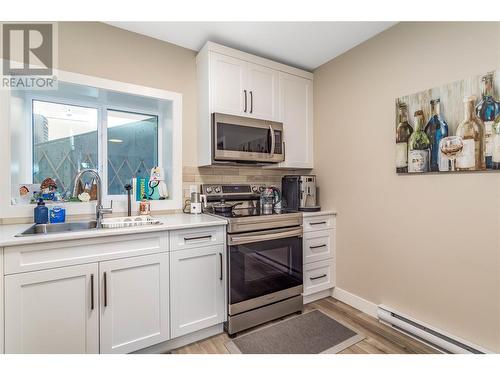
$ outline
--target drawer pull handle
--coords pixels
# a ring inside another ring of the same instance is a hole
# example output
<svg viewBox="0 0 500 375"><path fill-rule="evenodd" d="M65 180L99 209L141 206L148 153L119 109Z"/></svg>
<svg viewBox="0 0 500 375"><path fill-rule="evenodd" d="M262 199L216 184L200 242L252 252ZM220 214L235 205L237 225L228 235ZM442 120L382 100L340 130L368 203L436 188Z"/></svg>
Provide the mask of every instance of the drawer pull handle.
<svg viewBox="0 0 500 375"><path fill-rule="evenodd" d="M310 280L315 280L323 278L327 276L327 274L322 274L324 275L314 277L310 277Z"/></svg>
<svg viewBox="0 0 500 375"><path fill-rule="evenodd" d="M326 247L328 246L326 244L322 244L322 245L311 246L308 248L313 249L319 248Z"/></svg>
<svg viewBox="0 0 500 375"><path fill-rule="evenodd" d="M195 240L210 239L212 238L212 235L207 235L205 236L191 237L187 238L189 237L184 237L184 241L191 241Z"/></svg>
<svg viewBox="0 0 500 375"><path fill-rule="evenodd" d="M91 310L94 310L94 274L91 274L90 280L91 284Z"/></svg>
<svg viewBox="0 0 500 375"><path fill-rule="evenodd" d="M107 274L108 273L104 272L103 276L103 280L104 298L104 307L107 307Z"/></svg>
<svg viewBox="0 0 500 375"><path fill-rule="evenodd" d="M220 263L220 280L223 280L223 257L222 253L219 253Z"/></svg>
<svg viewBox="0 0 500 375"><path fill-rule="evenodd" d="M310 225L320 225L327 224L327 222L325 221L321 221L323 222L311 222Z"/></svg>

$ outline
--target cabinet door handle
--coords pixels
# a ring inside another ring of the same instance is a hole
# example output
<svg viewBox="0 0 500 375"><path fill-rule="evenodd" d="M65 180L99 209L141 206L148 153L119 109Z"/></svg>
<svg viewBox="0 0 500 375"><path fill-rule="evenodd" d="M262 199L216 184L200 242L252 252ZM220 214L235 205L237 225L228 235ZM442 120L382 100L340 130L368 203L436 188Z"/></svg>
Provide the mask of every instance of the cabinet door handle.
<svg viewBox="0 0 500 375"><path fill-rule="evenodd" d="M247 112L247 90L243 90L244 92L244 112Z"/></svg>
<svg viewBox="0 0 500 375"><path fill-rule="evenodd" d="M250 113L253 113L253 91L248 92L250 93Z"/></svg>
<svg viewBox="0 0 500 375"><path fill-rule="evenodd" d="M103 280L104 298L104 307L108 306L107 305L107 274L108 273L104 272L103 276Z"/></svg>
<svg viewBox="0 0 500 375"><path fill-rule="evenodd" d="M323 278L327 276L327 274L322 274L324 275L314 277L310 277L310 280L315 280Z"/></svg>
<svg viewBox="0 0 500 375"><path fill-rule="evenodd" d="M220 265L220 280L223 280L223 257L222 253L219 253Z"/></svg>
<svg viewBox="0 0 500 375"><path fill-rule="evenodd" d="M325 244L321 244L323 245L309 246L310 249L314 249L318 248L327 247L327 245Z"/></svg>
<svg viewBox="0 0 500 375"><path fill-rule="evenodd" d="M211 239L212 235L204 235L206 236L190 237L184 237L184 241L186 242L189 241L205 239Z"/></svg>
<svg viewBox="0 0 500 375"><path fill-rule="evenodd" d="M94 274L91 274L90 278L91 288L91 310L94 310Z"/></svg>
<svg viewBox="0 0 500 375"><path fill-rule="evenodd" d="M323 222L311 222L310 225L318 225L327 224L327 222L325 221L321 221Z"/></svg>

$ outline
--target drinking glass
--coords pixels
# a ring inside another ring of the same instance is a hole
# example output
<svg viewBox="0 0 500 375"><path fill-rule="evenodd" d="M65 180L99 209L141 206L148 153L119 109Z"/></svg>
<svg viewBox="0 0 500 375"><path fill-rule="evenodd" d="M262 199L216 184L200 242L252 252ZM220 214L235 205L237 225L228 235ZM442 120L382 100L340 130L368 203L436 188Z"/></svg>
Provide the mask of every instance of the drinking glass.
<svg viewBox="0 0 500 375"><path fill-rule="evenodd" d="M440 149L443 154L449 159L451 166L451 170L449 165L447 170L456 171L456 159L458 155L462 152L463 146L463 142L461 137L457 136L450 136L443 138L440 142Z"/></svg>

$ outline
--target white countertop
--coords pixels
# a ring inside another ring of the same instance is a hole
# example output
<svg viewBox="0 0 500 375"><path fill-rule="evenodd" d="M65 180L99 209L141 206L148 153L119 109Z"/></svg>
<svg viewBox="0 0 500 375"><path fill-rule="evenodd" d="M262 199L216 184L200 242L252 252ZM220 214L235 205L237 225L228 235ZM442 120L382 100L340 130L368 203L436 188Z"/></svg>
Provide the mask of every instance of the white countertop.
<svg viewBox="0 0 500 375"><path fill-rule="evenodd" d="M15 237L15 235L20 233L34 224L24 224L0 225L0 247L30 244L77 239L90 238L119 235L144 233L162 231L203 227L221 225L226 225L227 221L224 219L204 214L196 215L178 213L180 214L156 215L152 215L160 220L163 224L111 229L99 229L59 233L34 235L21 237Z"/></svg>
<svg viewBox="0 0 500 375"><path fill-rule="evenodd" d="M308 212L302 211L303 213L303 217L310 217L328 215L337 215L337 211L333 210L319 210L321 211L312 212Z"/></svg>

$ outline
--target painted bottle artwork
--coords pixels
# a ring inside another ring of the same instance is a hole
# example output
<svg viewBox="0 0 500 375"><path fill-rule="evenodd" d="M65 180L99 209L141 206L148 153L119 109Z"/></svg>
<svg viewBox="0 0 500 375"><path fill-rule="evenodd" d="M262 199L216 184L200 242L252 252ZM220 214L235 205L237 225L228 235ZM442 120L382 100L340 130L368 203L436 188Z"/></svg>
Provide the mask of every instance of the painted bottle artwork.
<svg viewBox="0 0 500 375"><path fill-rule="evenodd" d="M414 115L415 119L415 130L411 135L408 142L408 173L424 172L428 172L429 168L431 145L429 138L424 130L424 116L422 110L417 110Z"/></svg>
<svg viewBox="0 0 500 375"><path fill-rule="evenodd" d="M483 170L486 168L485 163L485 135L484 124L475 114L475 108L476 96L470 96L464 99L464 119L460 124L457 129L456 135L462 139L463 145L462 151L457 159L457 170Z"/></svg>
<svg viewBox="0 0 500 375"><path fill-rule="evenodd" d="M408 173L408 141L410 137L413 132L413 128L408 121L408 110L406 104L401 104L398 109L399 121L396 131L396 169L397 173Z"/></svg>
<svg viewBox="0 0 500 375"><path fill-rule="evenodd" d="M494 170L500 170L500 113L496 118L494 122L492 130L493 132L493 147L492 166Z"/></svg>
<svg viewBox="0 0 500 375"><path fill-rule="evenodd" d="M429 119L425 128L425 132L429 139L431 143L430 171L436 172L440 170L441 153L439 147L440 143L442 139L448 136L448 126L446 122L440 117L440 99L438 98L430 101L431 109L431 114ZM447 159L444 159L445 163L447 163Z"/></svg>
<svg viewBox="0 0 500 375"><path fill-rule="evenodd" d="M476 108L476 115L483 121L485 129L485 161L486 169L493 169L493 153L494 149L493 126L495 120L500 113L500 102L494 99L494 72L486 74L482 79L483 83L483 89L482 98Z"/></svg>
<svg viewBox="0 0 500 375"><path fill-rule="evenodd" d="M395 124L394 128L396 141L395 148L395 165L397 174L411 174L500 171L500 97L496 97L500 90L500 79L494 79L500 73L500 69L493 71L396 98Z"/></svg>

